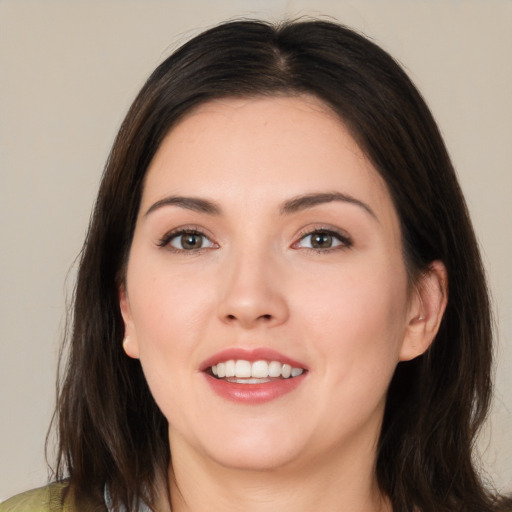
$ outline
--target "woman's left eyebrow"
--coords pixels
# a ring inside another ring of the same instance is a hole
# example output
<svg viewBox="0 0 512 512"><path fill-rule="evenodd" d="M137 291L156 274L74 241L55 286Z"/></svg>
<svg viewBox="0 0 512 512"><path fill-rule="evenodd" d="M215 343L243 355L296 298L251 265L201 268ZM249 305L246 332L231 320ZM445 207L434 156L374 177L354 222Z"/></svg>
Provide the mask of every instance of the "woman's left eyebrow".
<svg viewBox="0 0 512 512"><path fill-rule="evenodd" d="M347 194L336 192L326 192L324 193L313 193L295 197L285 202L281 208L281 214L290 214L322 204L331 202L338 201L355 205L361 208L378 221L378 218L369 205Z"/></svg>

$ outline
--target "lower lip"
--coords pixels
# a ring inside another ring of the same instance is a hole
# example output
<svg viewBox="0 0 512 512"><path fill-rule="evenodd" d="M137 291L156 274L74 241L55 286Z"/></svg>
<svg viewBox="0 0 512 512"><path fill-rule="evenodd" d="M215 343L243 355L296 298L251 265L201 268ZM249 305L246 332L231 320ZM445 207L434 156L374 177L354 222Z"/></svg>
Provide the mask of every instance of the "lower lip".
<svg viewBox="0 0 512 512"><path fill-rule="evenodd" d="M299 376L287 379L281 379L259 384L241 384L218 379L204 372L204 374L208 383L216 394L225 399L239 403L254 404L269 402L295 390L304 380L306 372Z"/></svg>

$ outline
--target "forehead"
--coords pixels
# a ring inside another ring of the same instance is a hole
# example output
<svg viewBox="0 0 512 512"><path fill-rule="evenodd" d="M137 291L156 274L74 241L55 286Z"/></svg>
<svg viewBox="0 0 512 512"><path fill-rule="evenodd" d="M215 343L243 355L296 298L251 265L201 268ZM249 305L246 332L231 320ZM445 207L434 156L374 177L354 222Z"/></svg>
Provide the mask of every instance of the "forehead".
<svg viewBox="0 0 512 512"><path fill-rule="evenodd" d="M377 209L389 207L390 201L386 185L335 112L315 96L289 96L219 99L202 104L190 112L168 133L152 161L147 173L143 201L155 201L172 194L199 195L227 201L236 198L245 201L247 207L271 201L281 202L291 196L312 192L336 191L353 195L373 204Z"/></svg>

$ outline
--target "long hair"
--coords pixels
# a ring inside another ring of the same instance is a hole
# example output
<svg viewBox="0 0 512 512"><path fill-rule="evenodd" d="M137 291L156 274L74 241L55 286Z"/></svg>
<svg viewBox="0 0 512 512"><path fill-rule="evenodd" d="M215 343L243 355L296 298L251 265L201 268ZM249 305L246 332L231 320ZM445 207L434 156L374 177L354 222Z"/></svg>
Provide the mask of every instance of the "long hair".
<svg viewBox="0 0 512 512"><path fill-rule="evenodd" d="M68 477L75 491L100 499L107 482L114 504L155 503L156 481L165 480L170 458L167 423L152 397L138 361L126 357L122 349L124 330L118 301L147 169L165 135L189 110L214 98L312 94L334 109L386 183L400 220L405 261L412 283L435 260L442 260L448 271L449 301L434 345L421 357L399 364L389 388L375 471L382 492L390 498L395 512L426 511L476 511L505 510L511 503L503 498L502 505L483 485L475 469L472 454L473 442L487 411L491 394L491 317L484 273L468 212L443 140L429 109L403 70L387 53L366 38L343 26L323 21L290 22L276 26L256 21L229 22L204 32L181 47L153 72L131 107L119 131L107 163L80 262L76 288L67 366L58 397L56 416L59 436L57 478Z"/></svg>

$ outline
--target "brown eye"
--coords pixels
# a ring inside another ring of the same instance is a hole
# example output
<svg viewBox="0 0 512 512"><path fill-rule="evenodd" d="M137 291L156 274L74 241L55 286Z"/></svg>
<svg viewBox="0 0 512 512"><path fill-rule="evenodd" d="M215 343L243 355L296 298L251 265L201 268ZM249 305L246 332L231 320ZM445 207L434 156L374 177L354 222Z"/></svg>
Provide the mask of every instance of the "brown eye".
<svg viewBox="0 0 512 512"><path fill-rule="evenodd" d="M312 249L318 251L327 250L337 248L347 248L352 246L352 241L348 236L327 230L317 230L303 236L295 245L294 243L295 248L299 248Z"/></svg>
<svg viewBox="0 0 512 512"><path fill-rule="evenodd" d="M316 233L311 236L311 247L318 249L323 249L332 247L333 241L333 236L327 233Z"/></svg>
<svg viewBox="0 0 512 512"><path fill-rule="evenodd" d="M182 232L174 235L171 239L169 243L173 248L180 250L189 251L201 249L209 247L213 247L214 244L204 235L198 232Z"/></svg>

